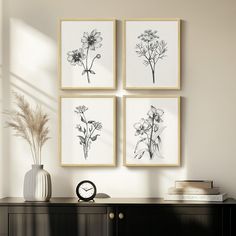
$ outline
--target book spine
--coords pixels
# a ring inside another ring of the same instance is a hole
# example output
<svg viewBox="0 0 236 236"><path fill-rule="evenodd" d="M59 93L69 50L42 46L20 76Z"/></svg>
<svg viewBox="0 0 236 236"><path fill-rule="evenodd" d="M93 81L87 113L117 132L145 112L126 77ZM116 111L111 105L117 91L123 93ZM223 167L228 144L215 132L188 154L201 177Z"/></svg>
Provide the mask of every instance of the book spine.
<svg viewBox="0 0 236 236"><path fill-rule="evenodd" d="M168 194L178 194L176 195L180 194L193 195L199 194L206 195L211 195L220 194L219 188L213 188L209 189L203 188L169 188L168 190Z"/></svg>
<svg viewBox="0 0 236 236"><path fill-rule="evenodd" d="M177 200L184 201L206 201L210 202L213 201L220 202L224 201L227 197L226 198L226 194L221 194L217 195L166 195L164 199L172 201L170 200L179 201Z"/></svg>
<svg viewBox="0 0 236 236"><path fill-rule="evenodd" d="M213 181L176 181L175 183L175 187L178 188L185 188L190 187L195 188L193 187L198 188L213 188Z"/></svg>

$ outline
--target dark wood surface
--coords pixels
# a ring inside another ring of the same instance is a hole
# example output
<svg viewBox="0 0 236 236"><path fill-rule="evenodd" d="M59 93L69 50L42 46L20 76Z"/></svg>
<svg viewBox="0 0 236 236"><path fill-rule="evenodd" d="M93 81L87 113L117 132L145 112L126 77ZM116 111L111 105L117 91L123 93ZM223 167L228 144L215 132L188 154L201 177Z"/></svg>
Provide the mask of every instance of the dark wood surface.
<svg viewBox="0 0 236 236"><path fill-rule="evenodd" d="M236 230L235 223L236 217L236 201L233 199L229 199L223 202L209 202L165 201L159 198L121 198L95 199L95 202L78 202L78 198L52 198L50 202L25 202L23 198L5 198L0 200L0 236L68 236L141 236L145 235L150 236L200 236L236 236ZM115 215L111 218L111 213Z"/></svg>
<svg viewBox="0 0 236 236"><path fill-rule="evenodd" d="M204 204L209 205L219 205L236 204L236 200L234 199L227 199L226 201L222 202L210 202L188 201L165 201L164 199L160 198L112 198L100 199L96 198L94 202L90 201L91 202L84 202L80 201L79 202L77 198L53 198L48 202L25 202L23 198L2 198L4 199L0 199L0 206L15 205L24 205L22 206L31 205L47 206L52 205L70 205L83 206L88 205L86 206L108 205L124 205L129 204L127 205L134 204L144 204L165 205L177 205L175 204L182 205L200 205Z"/></svg>

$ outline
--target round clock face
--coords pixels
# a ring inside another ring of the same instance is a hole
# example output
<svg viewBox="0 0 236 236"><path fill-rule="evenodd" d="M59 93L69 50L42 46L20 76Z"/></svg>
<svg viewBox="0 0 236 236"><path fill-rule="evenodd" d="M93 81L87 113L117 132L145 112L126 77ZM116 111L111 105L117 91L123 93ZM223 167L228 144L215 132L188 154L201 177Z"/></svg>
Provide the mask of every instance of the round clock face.
<svg viewBox="0 0 236 236"><path fill-rule="evenodd" d="M96 193L96 187L93 182L86 180L81 182L77 185L76 191L77 195L79 198L80 199L85 201L89 201L93 199L95 197Z"/></svg>

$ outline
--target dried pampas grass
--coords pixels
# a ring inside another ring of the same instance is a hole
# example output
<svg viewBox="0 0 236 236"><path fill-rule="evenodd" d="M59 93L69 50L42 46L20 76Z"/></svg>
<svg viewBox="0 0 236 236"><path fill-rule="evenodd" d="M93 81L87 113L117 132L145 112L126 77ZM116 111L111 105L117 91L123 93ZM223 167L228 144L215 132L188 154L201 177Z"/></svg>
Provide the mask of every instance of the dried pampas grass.
<svg viewBox="0 0 236 236"><path fill-rule="evenodd" d="M16 101L17 110L3 112L10 119L6 123L7 127L13 128L16 137L21 137L26 140L30 147L34 164L41 164L41 155L42 147L48 139L49 129L46 125L49 120L48 115L42 111L41 107L37 105L35 109L31 108L29 103L25 100L24 96L18 94L13 92L14 97Z"/></svg>

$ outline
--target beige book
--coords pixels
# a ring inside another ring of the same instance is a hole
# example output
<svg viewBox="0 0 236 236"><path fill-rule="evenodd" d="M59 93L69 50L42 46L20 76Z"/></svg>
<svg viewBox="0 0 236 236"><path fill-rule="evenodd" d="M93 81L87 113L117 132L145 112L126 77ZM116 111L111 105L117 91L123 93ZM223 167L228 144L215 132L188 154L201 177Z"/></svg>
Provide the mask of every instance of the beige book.
<svg viewBox="0 0 236 236"><path fill-rule="evenodd" d="M192 188L194 187L179 188L172 187L168 189L168 194L178 194L195 195L212 195L219 194L220 192L219 188L217 187L207 189L203 188Z"/></svg>
<svg viewBox="0 0 236 236"><path fill-rule="evenodd" d="M178 188L192 187L199 188L207 188L205 189L213 188L213 181L201 180L183 180L181 181L175 181L175 187Z"/></svg>

